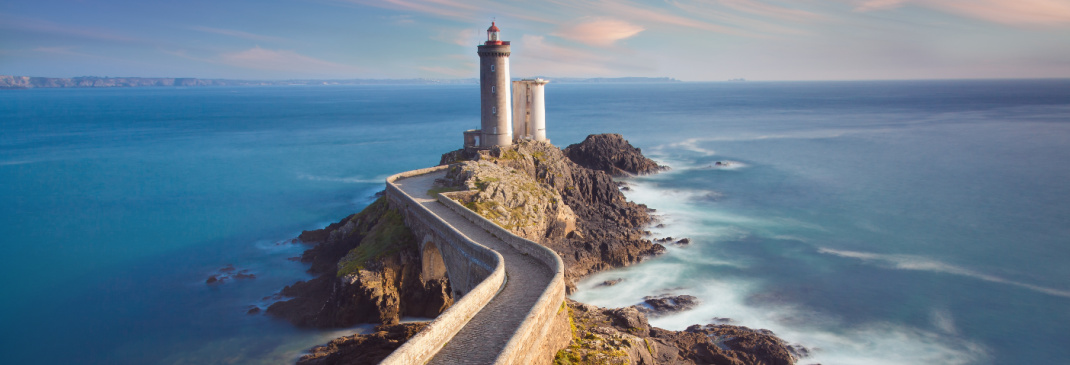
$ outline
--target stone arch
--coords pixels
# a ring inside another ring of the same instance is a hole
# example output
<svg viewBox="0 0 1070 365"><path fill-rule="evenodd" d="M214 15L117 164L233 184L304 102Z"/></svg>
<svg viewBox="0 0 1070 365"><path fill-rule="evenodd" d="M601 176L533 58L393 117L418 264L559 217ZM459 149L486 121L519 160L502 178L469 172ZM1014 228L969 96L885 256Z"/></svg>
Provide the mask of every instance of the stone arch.
<svg viewBox="0 0 1070 365"><path fill-rule="evenodd" d="M424 237L423 242L420 246L421 250L421 259L422 267L420 276L424 282L435 279L445 278L447 275L447 268L441 253L432 235L429 234Z"/></svg>

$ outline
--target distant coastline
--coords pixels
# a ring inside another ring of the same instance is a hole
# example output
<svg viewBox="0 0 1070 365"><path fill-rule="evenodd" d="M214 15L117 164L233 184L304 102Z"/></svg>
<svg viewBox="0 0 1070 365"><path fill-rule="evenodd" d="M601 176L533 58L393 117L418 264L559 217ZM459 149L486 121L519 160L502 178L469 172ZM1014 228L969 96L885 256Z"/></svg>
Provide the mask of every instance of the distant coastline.
<svg viewBox="0 0 1070 365"><path fill-rule="evenodd" d="M445 84L479 84L477 78L458 79L428 79L424 78L408 79L315 79L293 80L242 80L220 79L176 78L125 77L103 77L91 76L68 78L59 78L0 75L0 89L63 88L113 88L136 87L189 87L212 86L256 86L315 85L422 85ZM542 78L549 79L556 83L653 83L682 82L679 80L667 77L631 77L609 78L558 78L539 76Z"/></svg>

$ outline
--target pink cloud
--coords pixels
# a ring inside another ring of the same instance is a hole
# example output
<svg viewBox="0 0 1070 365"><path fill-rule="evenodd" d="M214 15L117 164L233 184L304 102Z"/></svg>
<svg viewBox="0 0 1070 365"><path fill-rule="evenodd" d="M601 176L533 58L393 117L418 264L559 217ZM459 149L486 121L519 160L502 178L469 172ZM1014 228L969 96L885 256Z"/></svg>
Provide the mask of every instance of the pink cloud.
<svg viewBox="0 0 1070 365"><path fill-rule="evenodd" d="M822 15L802 10L773 5L768 4L764 2L753 0L719 0L719 3L727 7L740 11L753 14L780 19L796 21L815 20L825 18Z"/></svg>
<svg viewBox="0 0 1070 365"><path fill-rule="evenodd" d="M553 35L590 45L604 47L609 46L618 41L629 38L638 34L644 30L642 27L620 20L610 18L590 17L586 17L579 20L578 23L568 26L552 34Z"/></svg>
<svg viewBox="0 0 1070 365"><path fill-rule="evenodd" d="M1070 2L1062 0L867 0L860 3L854 10L859 11L874 11L900 7L907 5L913 5L937 10L957 15L1010 25L1061 25L1070 23Z"/></svg>
<svg viewBox="0 0 1070 365"><path fill-rule="evenodd" d="M626 57L601 51L596 51L589 48L575 48L558 45L548 41L544 36L524 35L513 51L514 55L519 61L510 64L514 76L519 77L546 75L575 77L610 76L625 73L645 73L652 70L651 61L632 55Z"/></svg>

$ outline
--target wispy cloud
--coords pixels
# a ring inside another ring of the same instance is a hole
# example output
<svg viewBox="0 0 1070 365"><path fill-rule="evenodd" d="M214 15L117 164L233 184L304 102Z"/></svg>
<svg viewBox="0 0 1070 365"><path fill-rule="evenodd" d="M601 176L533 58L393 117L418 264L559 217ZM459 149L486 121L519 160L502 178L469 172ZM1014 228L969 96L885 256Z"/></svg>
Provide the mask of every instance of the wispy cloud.
<svg viewBox="0 0 1070 365"><path fill-rule="evenodd" d="M594 46L609 46L618 41L632 37L642 32L644 28L621 20L609 18L597 17L585 17L580 19L576 22L557 31L552 35Z"/></svg>
<svg viewBox="0 0 1070 365"><path fill-rule="evenodd" d="M543 36L524 35L518 44L522 44L522 48L513 48L514 57L523 57L524 62L515 65L513 74L519 76L531 76L551 74L558 76L577 77L606 76L623 73L646 72L653 70L652 63L644 58L633 55L629 57L622 57L621 55L597 51L586 47L576 48L559 45L552 42Z"/></svg>
<svg viewBox="0 0 1070 365"><path fill-rule="evenodd" d="M857 3L855 10L863 12L891 9L911 5L933 9L961 16L969 17L1009 25L1063 25L1070 24L1070 2L1062 0L864 0Z"/></svg>
<svg viewBox="0 0 1070 365"><path fill-rule="evenodd" d="M603 0L587 1L578 1L574 2L562 0L554 0L559 6L574 8L585 14L601 14L642 24L656 24L665 26L680 27L719 33L743 35L745 33L735 28L674 13L668 9L646 5L642 5L627 1L607 1Z"/></svg>
<svg viewBox="0 0 1070 365"><path fill-rule="evenodd" d="M229 53L220 54L220 62L228 65L259 70L278 71L284 71L298 74L313 75L348 76L356 75L363 71L360 67L327 61L299 54L291 50L274 50L255 47L247 50Z"/></svg>
<svg viewBox="0 0 1070 365"><path fill-rule="evenodd" d="M765 2L754 0L719 0L718 3L729 8L740 11L761 16L792 21L805 21L825 19L826 16L816 13L808 11L776 5L769 4Z"/></svg>
<svg viewBox="0 0 1070 365"><path fill-rule="evenodd" d="M257 41L274 42L283 42L287 40L280 37L269 36L251 33L243 31L228 29L199 26L193 26L188 28L197 31L216 34Z"/></svg>
<svg viewBox="0 0 1070 365"><path fill-rule="evenodd" d="M467 29L446 29L440 30L434 33L430 38L433 40L465 47L473 47L481 43L481 34L476 28L469 28Z"/></svg>
<svg viewBox="0 0 1070 365"><path fill-rule="evenodd" d="M58 23L40 19L14 16L4 14L0 14L0 28L5 28L23 32L30 32L86 39L120 42L141 42L145 40L106 29L91 27L87 27Z"/></svg>

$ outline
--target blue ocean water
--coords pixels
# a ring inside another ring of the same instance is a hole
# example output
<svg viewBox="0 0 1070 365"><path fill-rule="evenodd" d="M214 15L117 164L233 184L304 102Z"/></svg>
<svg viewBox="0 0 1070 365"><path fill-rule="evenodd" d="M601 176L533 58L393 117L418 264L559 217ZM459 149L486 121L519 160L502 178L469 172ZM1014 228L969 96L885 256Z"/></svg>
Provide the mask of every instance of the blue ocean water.
<svg viewBox="0 0 1070 365"><path fill-rule="evenodd" d="M674 167L669 173L631 179L630 198L656 208L666 226L654 230L656 236L690 237L693 243L633 267L597 274L581 284L576 300L619 307L638 303L643 296L669 292L697 295L703 303L695 310L651 321L671 330L726 317L737 324L768 329L813 351L803 364L1058 363L1070 355L1070 310L1070 227L1070 84L1069 80L1009 80L1005 81L776 82L592 85L551 83L546 89L549 138L559 147L580 141L589 133L619 132L650 156ZM5 253L0 260L5 301L0 302L0 362L111 364L274 363L290 361L309 346L357 328L335 331L301 330L262 315L245 315L246 308L271 303L264 297L305 276L305 267L288 259L304 249L288 241L303 229L317 228L363 208L388 174L437 164L440 153L460 147L461 131L478 126L476 85L386 86L0 90L0 235ZM209 287L203 280L229 263L258 277ZM593 285L609 278L626 278L611 290Z"/></svg>

